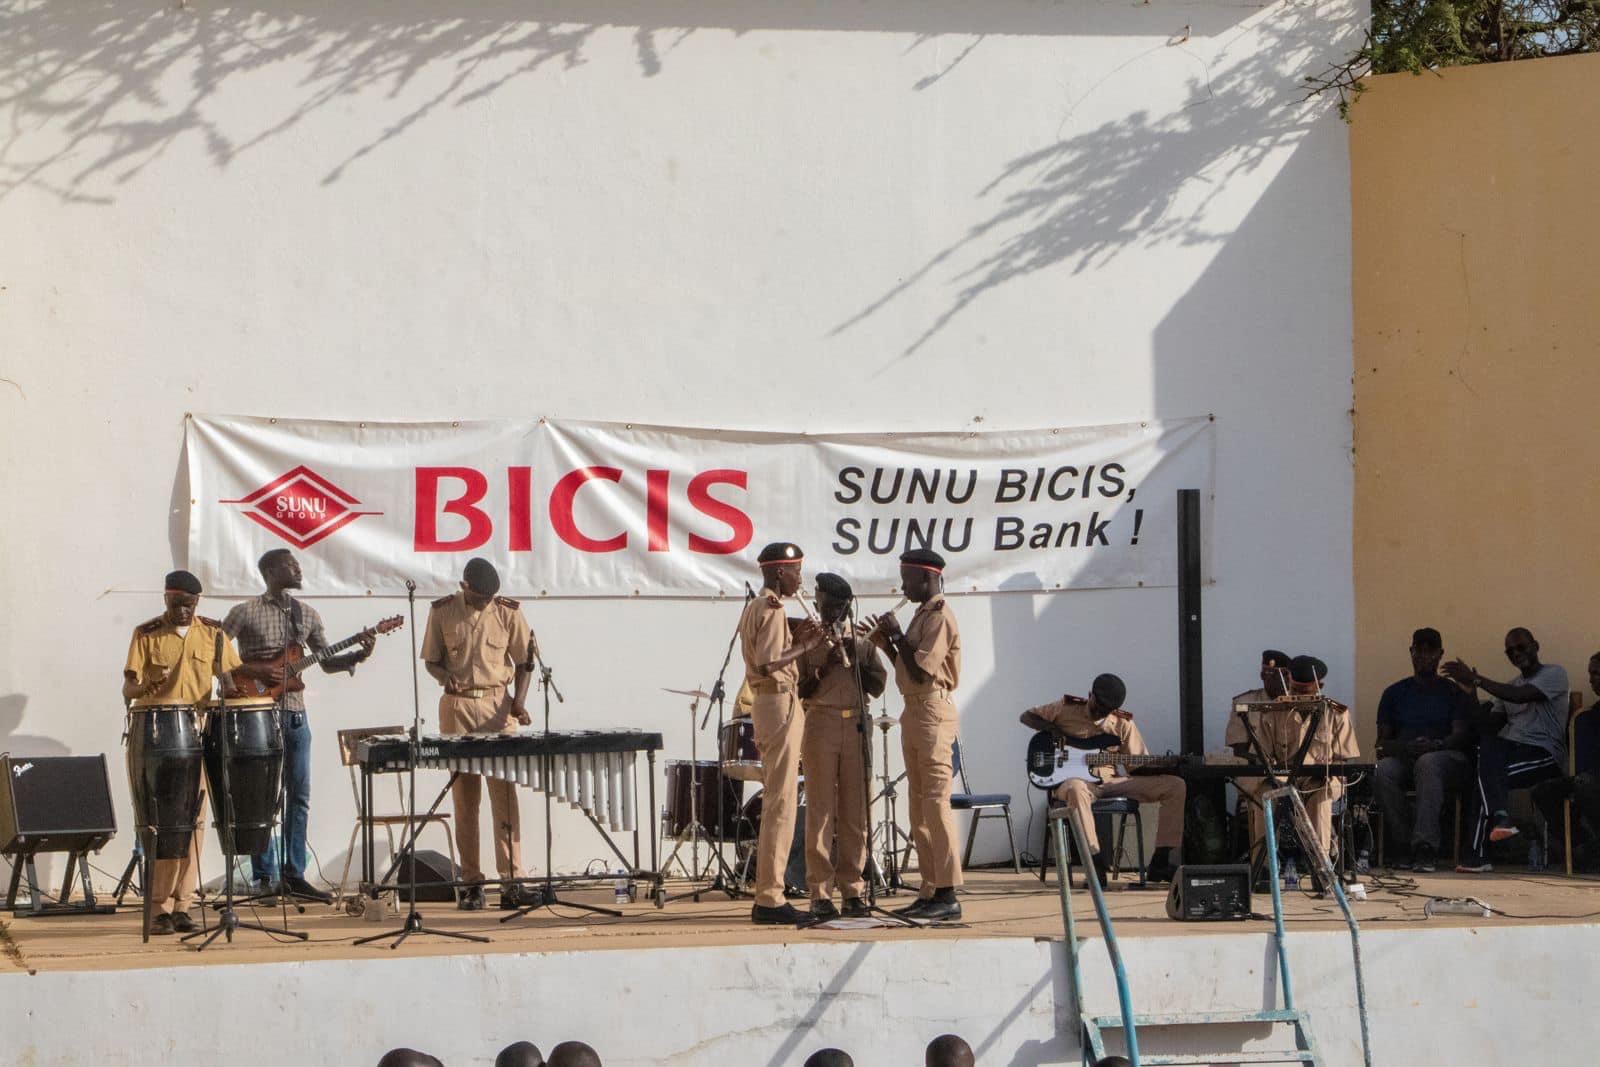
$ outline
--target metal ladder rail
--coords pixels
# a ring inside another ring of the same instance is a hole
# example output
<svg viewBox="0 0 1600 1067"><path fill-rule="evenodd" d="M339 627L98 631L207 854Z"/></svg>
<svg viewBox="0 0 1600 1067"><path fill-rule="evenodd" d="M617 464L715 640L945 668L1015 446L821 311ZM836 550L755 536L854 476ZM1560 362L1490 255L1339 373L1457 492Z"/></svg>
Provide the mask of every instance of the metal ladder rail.
<svg viewBox="0 0 1600 1067"><path fill-rule="evenodd" d="M1322 1063L1304 1014L1293 1008L1284 943L1280 896L1276 887L1276 855L1271 855L1276 946L1285 995L1285 1008L1260 1011L1239 1011L1138 1015L1133 1012L1130 986L1097 874L1091 864L1084 864L1085 878L1108 951L1118 992L1120 1016L1093 1016L1085 1010L1076 925L1071 906L1070 871L1065 863L1068 824L1081 856L1091 855L1081 824L1071 809L1058 809L1051 814L1058 859L1058 885L1064 922L1075 1005L1079 1021L1082 1061L1086 1066L1106 1055L1102 1029L1123 1029L1127 1057L1134 1066L1233 1063ZM1165 1027L1242 1024L1291 1024L1295 1032L1296 1050L1263 1050L1246 1052L1158 1055L1141 1057L1137 1043L1137 1026Z"/></svg>

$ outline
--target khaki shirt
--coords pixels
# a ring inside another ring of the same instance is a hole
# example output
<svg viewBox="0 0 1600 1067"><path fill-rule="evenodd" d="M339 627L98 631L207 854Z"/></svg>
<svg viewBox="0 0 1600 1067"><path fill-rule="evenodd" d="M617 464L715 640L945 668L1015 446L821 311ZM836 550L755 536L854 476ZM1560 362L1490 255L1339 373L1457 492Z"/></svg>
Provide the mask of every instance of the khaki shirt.
<svg viewBox="0 0 1600 1067"><path fill-rule="evenodd" d="M794 689L798 678L798 666L793 662L768 675L762 672L761 667L781 657L792 645L789 625L780 598L771 588L763 588L759 595L745 604L738 626L740 646L746 669L746 681L755 693L772 692L781 688Z"/></svg>
<svg viewBox="0 0 1600 1067"><path fill-rule="evenodd" d="M1149 751L1131 713L1121 709L1104 715L1096 720L1089 712L1087 699L1066 694L1061 700L1029 709L1030 713L1054 725L1069 737L1082 739L1104 734L1114 735L1119 740L1102 751L1133 756L1148 755ZM1114 767L1093 767L1091 772L1103 782L1116 776Z"/></svg>
<svg viewBox="0 0 1600 1067"><path fill-rule="evenodd" d="M913 649L917 665L932 678L928 683L913 681L900 656L895 657L896 685L904 697L924 696L936 689L955 690L959 684L961 649L959 629L952 609L945 595L938 594L920 606L905 629L906 639Z"/></svg>
<svg viewBox="0 0 1600 1067"><path fill-rule="evenodd" d="M1360 753L1353 726L1353 714L1349 707L1329 699L1329 711L1320 718L1316 735L1308 746L1304 762L1307 766L1359 759ZM1293 711L1282 713L1252 713L1250 725L1275 764L1286 765L1299 750L1310 724L1310 718ZM1238 715L1230 708L1228 730L1224 737L1230 745L1247 743L1248 737ZM1252 690L1235 697L1235 702L1261 703L1270 701L1264 690Z"/></svg>
<svg viewBox="0 0 1600 1067"><path fill-rule="evenodd" d="M426 624L420 658L425 662L442 667L447 677L447 692L457 692L468 689L511 686L518 667L532 664L533 633L517 601L498 597L482 609L473 609L466 602L463 591L432 602Z"/></svg>
<svg viewBox="0 0 1600 1067"><path fill-rule="evenodd" d="M853 659L850 667L828 663L831 648L825 641L806 652L799 660L801 678L819 669L823 672L817 687L804 701L805 706L837 710L862 708L864 702L857 686L855 662L860 663L861 683L868 699L876 692L881 693L887 678L887 671L876 648L868 640L856 638L848 648Z"/></svg>
<svg viewBox="0 0 1600 1067"><path fill-rule="evenodd" d="M200 703L211 694L213 676L232 672L243 664L231 640L223 634L221 662L216 664L216 638L222 631L218 621L195 616L184 635L162 616L135 627L128 651L124 672L133 674L140 685L152 682L174 666L178 667L167 685L136 700L138 706L192 704Z"/></svg>

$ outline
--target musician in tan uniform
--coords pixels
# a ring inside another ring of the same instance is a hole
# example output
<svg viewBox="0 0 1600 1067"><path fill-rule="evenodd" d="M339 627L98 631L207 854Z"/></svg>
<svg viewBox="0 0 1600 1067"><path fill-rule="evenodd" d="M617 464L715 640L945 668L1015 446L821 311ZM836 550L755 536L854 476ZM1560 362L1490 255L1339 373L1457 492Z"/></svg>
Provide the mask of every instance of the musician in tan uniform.
<svg viewBox="0 0 1600 1067"><path fill-rule="evenodd" d="M957 889L964 883L958 851L955 819L950 804L953 771L952 756L960 719L951 695L959 684L961 645L955 615L943 591L944 558L929 549L913 549L900 555L900 574L903 594L918 607L904 633L892 613L869 620L869 635L894 663L896 683L905 703L900 723L902 750L906 768L912 837L923 882L917 901L899 913L927 921L961 919Z"/></svg>
<svg viewBox="0 0 1600 1067"><path fill-rule="evenodd" d="M1330 699L1327 713L1321 719L1305 753L1302 774L1294 778L1320 848L1332 858L1332 809L1334 801L1344 793L1343 779L1314 773L1317 766L1361 758L1354 732L1352 711L1346 706ZM1310 719L1298 710L1281 713L1250 713L1249 724L1277 768L1285 768L1299 751L1311 726ZM1266 656L1282 653L1264 653L1263 673L1265 689L1240 695L1235 702L1252 703L1257 695L1288 701L1321 695L1321 681L1328 667L1314 656L1297 656L1288 661L1287 683L1267 678ZM1264 778L1238 784L1243 794L1249 795L1252 851L1266 834L1259 796L1272 785ZM1231 712L1226 738L1237 753L1254 756L1240 715ZM1274 677L1281 678L1276 667Z"/></svg>
<svg viewBox="0 0 1600 1067"><path fill-rule="evenodd" d="M781 602L800 588L803 552L793 543L779 542L768 545L757 555L763 582L761 593L746 603L738 625L739 643L753 700L751 711L757 748L763 764L763 807L757 842L756 896L750 919L757 924L793 924L805 917L784 899L784 868L795 830L804 713L798 692L798 660L822 639L819 630L806 619L790 627Z"/></svg>
<svg viewBox="0 0 1600 1067"><path fill-rule="evenodd" d="M487 560L478 557L467 562L459 591L431 603L420 656L429 672L445 689L439 703L439 727L441 734L508 733L532 721L525 702L537 656L537 643L517 601L496 595L500 586L499 574ZM513 881L521 874L520 809L514 783L491 777L488 788L494 832L496 869L501 879L500 908L510 911L531 902ZM464 882L482 883L486 877L480 865L479 820L483 775L460 773L451 787L457 849ZM463 891L458 906L463 910L481 910L486 903L481 883Z"/></svg>
<svg viewBox="0 0 1600 1067"><path fill-rule="evenodd" d="M212 677L218 678L225 697L236 692L230 673L241 665L239 655L217 621L194 614L203 586L193 574L179 570L167 575L164 586L165 613L134 628L123 672L122 697L133 706L200 704L212 693ZM195 925L187 910L198 887L199 856L203 843L205 789L202 783L197 811L202 813L186 857L179 859L152 858L151 878L145 892L157 914L152 921L151 934L188 933ZM221 659L217 659L218 637L221 641Z"/></svg>
<svg viewBox="0 0 1600 1067"><path fill-rule="evenodd" d="M1110 864L1101 855L1092 809L1095 800L1125 797L1138 802L1160 804L1153 853L1146 867L1146 881L1169 882L1177 866L1172 856L1181 848L1184 825L1186 784L1179 776L1161 774L1117 777L1118 767L1090 767L1095 781L1070 779L1057 785L1051 796L1077 811L1097 870L1103 877ZM1103 739L1102 752L1128 756L1145 756L1150 753L1131 713L1122 708L1126 695L1125 683L1115 674L1102 674L1095 678L1088 698L1066 695L1060 700L1024 711L1020 718L1024 725L1074 740Z"/></svg>
<svg viewBox="0 0 1600 1067"><path fill-rule="evenodd" d="M843 915L854 918L868 915L863 874L868 850L868 828L864 720L869 699L883 693L888 673L875 647L867 640L851 635L842 627L854 596L848 582L837 574L823 573L816 577L816 610L830 639L816 645L799 660L799 690L805 711L801 758L807 775L806 867L812 919L833 919L841 913L831 901L835 887L843 898Z"/></svg>

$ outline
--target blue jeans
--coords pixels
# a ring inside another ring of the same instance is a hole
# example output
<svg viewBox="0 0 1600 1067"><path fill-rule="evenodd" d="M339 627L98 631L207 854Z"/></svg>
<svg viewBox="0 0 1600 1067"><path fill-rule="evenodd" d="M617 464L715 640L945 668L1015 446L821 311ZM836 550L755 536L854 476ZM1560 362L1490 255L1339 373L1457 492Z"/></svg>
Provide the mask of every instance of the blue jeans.
<svg viewBox="0 0 1600 1067"><path fill-rule="evenodd" d="M252 858L252 877L258 882L277 883L281 876L303 878L307 860L306 835L310 808L311 734L307 713L300 711L285 711L282 718L284 819L280 835L276 835L272 846Z"/></svg>

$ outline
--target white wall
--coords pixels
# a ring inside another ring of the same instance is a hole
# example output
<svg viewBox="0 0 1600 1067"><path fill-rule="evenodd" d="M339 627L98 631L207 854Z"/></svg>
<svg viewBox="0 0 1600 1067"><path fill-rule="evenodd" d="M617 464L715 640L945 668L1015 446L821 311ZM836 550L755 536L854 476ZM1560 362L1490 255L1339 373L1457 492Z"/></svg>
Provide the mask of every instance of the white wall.
<svg viewBox="0 0 1600 1067"><path fill-rule="evenodd" d="M1079 1063L1073 1002L1063 943L1024 939L906 939L896 941L390 959L382 948L365 960L229 965L142 970L134 983L121 970L0 975L0 1025L11 1062L47 1067L100 1062L142 1067L181 1063L364 1065L395 1045L426 1049L452 1067L491 1064L497 1051L514 1040L532 1040L547 1053L559 1040L588 1040L611 1067L737 1065L795 1067L819 1047L841 1046L863 1065L919 1064L926 1041L949 1031L967 1038L983 1067ZM1368 930L1363 941L1372 1042L1376 1064L1592 1064L1595 1027L1577 1009L1573 991L1591 985L1600 927L1538 927ZM1256 1010L1280 1006L1270 931L1213 933L1120 940L1136 1010L1141 1013ZM1291 934L1289 952L1297 1006L1307 1010L1326 1067L1355 1067L1363 1062L1349 939L1341 931ZM1140 1033L1143 1053L1292 1047L1292 1037L1258 1026ZM1105 952L1096 937L1083 944L1086 1006L1097 1014L1116 1012L1116 997Z"/></svg>
<svg viewBox="0 0 1600 1067"><path fill-rule="evenodd" d="M1297 80L1347 43L1355 5L881 0L840 4L690 0L471 0L450 6L372 1L178 6L23 0L0 19L0 481L10 508L0 530L0 747L27 754L109 751L120 764L118 675L130 628L159 611L158 581L182 554L179 444L185 410L379 419L527 414L807 430L1000 428L1216 413L1215 582L1205 598L1208 734L1219 741L1226 697L1250 684L1259 648L1313 649L1331 663L1334 693L1351 691L1348 216L1346 132L1321 102L1302 103ZM967 598L958 602L968 660L960 701L975 788L1021 790L1019 710L1117 670L1154 748L1177 745L1174 591L1152 589ZM530 613L569 697L557 725L629 725L666 731L674 757L687 754L687 716L659 687L709 683L736 613L727 603L586 601L535 605ZM334 727L399 721L410 711L405 639L390 639L356 680L312 679L318 735L313 839L326 867L342 848L352 810L331 741ZM335 635L396 609L395 601L319 603ZM558 827L565 866L600 854L570 816Z"/></svg>

